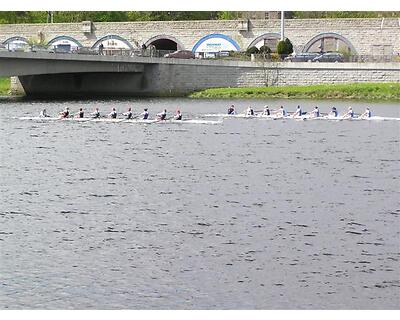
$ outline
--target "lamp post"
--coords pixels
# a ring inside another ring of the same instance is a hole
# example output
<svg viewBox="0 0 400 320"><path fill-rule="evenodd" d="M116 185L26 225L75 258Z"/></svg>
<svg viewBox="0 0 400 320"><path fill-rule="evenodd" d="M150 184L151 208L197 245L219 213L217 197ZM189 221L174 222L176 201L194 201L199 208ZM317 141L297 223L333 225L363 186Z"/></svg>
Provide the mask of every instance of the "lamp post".
<svg viewBox="0 0 400 320"><path fill-rule="evenodd" d="M281 11L281 39L283 42L284 38L284 11Z"/></svg>

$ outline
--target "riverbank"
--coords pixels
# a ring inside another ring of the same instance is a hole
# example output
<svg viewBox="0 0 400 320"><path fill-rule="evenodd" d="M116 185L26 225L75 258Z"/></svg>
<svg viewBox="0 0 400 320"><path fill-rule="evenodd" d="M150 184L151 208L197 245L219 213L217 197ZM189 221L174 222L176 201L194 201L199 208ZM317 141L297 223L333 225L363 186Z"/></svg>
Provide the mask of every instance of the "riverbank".
<svg viewBox="0 0 400 320"><path fill-rule="evenodd" d="M11 83L10 78L8 78L0 77L0 96L10 95L10 87Z"/></svg>
<svg viewBox="0 0 400 320"><path fill-rule="evenodd" d="M238 88L218 88L208 89L196 92L189 95L190 98L229 99L242 99L246 98L263 99L279 98L294 99L345 99L379 101L400 101L400 83L352 83L354 84L324 85L296 86L266 87Z"/></svg>

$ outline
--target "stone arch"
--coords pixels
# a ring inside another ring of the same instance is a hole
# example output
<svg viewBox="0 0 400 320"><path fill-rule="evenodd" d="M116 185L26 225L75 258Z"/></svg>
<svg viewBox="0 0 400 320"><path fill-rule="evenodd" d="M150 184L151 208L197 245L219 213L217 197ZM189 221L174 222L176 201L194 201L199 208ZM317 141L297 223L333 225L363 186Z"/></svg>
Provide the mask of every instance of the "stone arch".
<svg viewBox="0 0 400 320"><path fill-rule="evenodd" d="M124 38L120 36L111 34L113 35L108 35L103 37L99 39L92 45L92 49L97 49L100 44L108 40L116 40L117 43L120 42L126 46L125 50L126 49L134 49L134 48L130 42ZM124 49L122 48L114 48L117 49ZM107 49L106 45L105 48L106 49Z"/></svg>
<svg viewBox="0 0 400 320"><path fill-rule="evenodd" d="M280 40L281 36L279 33L265 33L256 38L248 45L248 49L255 46L258 48L262 46L264 43L261 46L260 44L262 41L263 43L265 39L271 40L276 38L277 42ZM271 48L271 50L276 51L276 48Z"/></svg>
<svg viewBox="0 0 400 320"><path fill-rule="evenodd" d="M306 43L303 48L302 52L309 52L310 49L319 41L321 41L321 45L317 48L325 52L324 48L324 44L325 40L323 39L333 39L336 43L336 50L333 51L338 51L339 44L339 40L340 41L346 45L350 54L357 54L357 52L355 48L349 40L341 35L337 33L331 32L324 32L326 33L321 33L315 36Z"/></svg>
<svg viewBox="0 0 400 320"><path fill-rule="evenodd" d="M238 43L228 36L224 35L225 34L213 33L215 34L210 34L200 39L194 46L192 50L193 54L200 50L202 44L207 41L211 39L215 39L219 38L225 41L231 48L229 49L236 49L233 51L240 51L240 46L237 44ZM212 50L208 52L217 52L222 51L217 47L216 46L214 51ZM231 51L229 50L222 50L225 51Z"/></svg>
<svg viewBox="0 0 400 320"><path fill-rule="evenodd" d="M17 49L25 46L29 46L29 41L27 38L19 36L15 36L7 39L3 42L3 46L4 44L8 49L9 50L13 51Z"/></svg>
<svg viewBox="0 0 400 320"><path fill-rule="evenodd" d="M54 38L48 42L48 45L51 45L58 41L63 40L69 41L75 43L78 47L82 47L82 44L77 40L76 39L69 36L63 35L62 35Z"/></svg>
<svg viewBox="0 0 400 320"><path fill-rule="evenodd" d="M150 45L154 45L157 50L169 50L173 51L180 50L184 50L184 45L178 40L174 37L169 35L162 34L164 35L157 35L149 39L145 42L146 47L149 47Z"/></svg>

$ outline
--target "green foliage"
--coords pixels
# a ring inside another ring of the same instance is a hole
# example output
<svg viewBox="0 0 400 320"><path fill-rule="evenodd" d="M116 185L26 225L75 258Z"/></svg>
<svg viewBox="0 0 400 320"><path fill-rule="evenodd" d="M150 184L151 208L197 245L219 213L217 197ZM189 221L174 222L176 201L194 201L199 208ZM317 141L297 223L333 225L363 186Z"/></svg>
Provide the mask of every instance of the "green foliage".
<svg viewBox="0 0 400 320"><path fill-rule="evenodd" d="M277 53L281 55L284 54L285 54L286 50L286 45L285 41L282 40L278 42L277 47Z"/></svg>
<svg viewBox="0 0 400 320"><path fill-rule="evenodd" d="M293 46L291 42L287 37L285 40L285 54L289 54L293 53Z"/></svg>
<svg viewBox="0 0 400 320"><path fill-rule="evenodd" d="M0 77L0 96L3 95L8 95L10 92L10 78L8 78Z"/></svg>
<svg viewBox="0 0 400 320"><path fill-rule="evenodd" d="M400 83L353 83L351 84L325 85L291 86L273 87L241 88L219 88L209 89L191 94L190 98L234 98L238 99L247 98L257 98L261 99L278 98L313 99L344 99L380 101L400 101Z"/></svg>
<svg viewBox="0 0 400 320"><path fill-rule="evenodd" d="M249 57L252 54L257 54L259 53L259 49L257 47L253 46L254 47L251 47L246 50L246 53Z"/></svg>
<svg viewBox="0 0 400 320"><path fill-rule="evenodd" d="M259 52L261 53L270 54L272 52L271 48L267 47L269 46L264 45L260 47Z"/></svg>

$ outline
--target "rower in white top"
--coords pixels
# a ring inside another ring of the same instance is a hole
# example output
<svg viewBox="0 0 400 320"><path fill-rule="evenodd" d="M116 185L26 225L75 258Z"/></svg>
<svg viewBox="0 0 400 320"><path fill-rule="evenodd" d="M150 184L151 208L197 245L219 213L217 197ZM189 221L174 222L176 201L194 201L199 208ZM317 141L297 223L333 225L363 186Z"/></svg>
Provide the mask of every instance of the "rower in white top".
<svg viewBox="0 0 400 320"><path fill-rule="evenodd" d="M95 108L95 111L92 113L91 114L92 118L100 118L100 113L98 108Z"/></svg>
<svg viewBox="0 0 400 320"><path fill-rule="evenodd" d="M262 115L265 116L270 116L271 114L270 110L267 104L265 107L264 105L264 109Z"/></svg>
<svg viewBox="0 0 400 320"><path fill-rule="evenodd" d="M372 114L372 113L368 107L367 107L363 114L360 115L360 118L366 119L367 118L371 118Z"/></svg>
<svg viewBox="0 0 400 320"><path fill-rule="evenodd" d="M116 119L117 117L117 113L115 108L112 108L112 112L111 110L110 114L108 114L108 118L109 117L113 119Z"/></svg>
<svg viewBox="0 0 400 320"><path fill-rule="evenodd" d="M125 113L123 113L123 114L127 120L132 119L132 115L133 116L131 108L129 107L127 112Z"/></svg>
<svg viewBox="0 0 400 320"><path fill-rule="evenodd" d="M347 119L355 117L354 116L354 112L351 106L347 109L349 110L342 116L343 119Z"/></svg>
<svg viewBox="0 0 400 320"><path fill-rule="evenodd" d="M321 115L320 114L318 106L315 106L314 110L311 112L310 113L310 117L313 118L317 118Z"/></svg>
<svg viewBox="0 0 400 320"><path fill-rule="evenodd" d="M245 113L246 116L254 116L254 112L253 108L249 106L246 110Z"/></svg>
<svg viewBox="0 0 400 320"><path fill-rule="evenodd" d="M46 109L43 109L40 113L39 117L50 117L47 113Z"/></svg>
<svg viewBox="0 0 400 320"><path fill-rule="evenodd" d="M176 120L182 120L182 114L180 110L178 108L176 112L176 113L173 119Z"/></svg>
<svg viewBox="0 0 400 320"><path fill-rule="evenodd" d="M296 117L301 117L302 115L302 111L300 105L298 105L296 110L293 114L292 116L293 118Z"/></svg>
<svg viewBox="0 0 400 320"><path fill-rule="evenodd" d="M281 118L286 117L287 114L286 111L282 105L280 108L274 111L274 112L276 116Z"/></svg>
<svg viewBox="0 0 400 320"><path fill-rule="evenodd" d="M166 120L167 112L167 111L165 108L161 113L157 114L157 120Z"/></svg>
<svg viewBox="0 0 400 320"><path fill-rule="evenodd" d="M144 112L141 114L142 118L142 120L148 120L149 114L149 113L147 108L144 108Z"/></svg>
<svg viewBox="0 0 400 320"><path fill-rule="evenodd" d="M331 111L328 113L328 118L333 118L331 117L336 118L338 116L338 112L336 108L337 107L332 107Z"/></svg>

